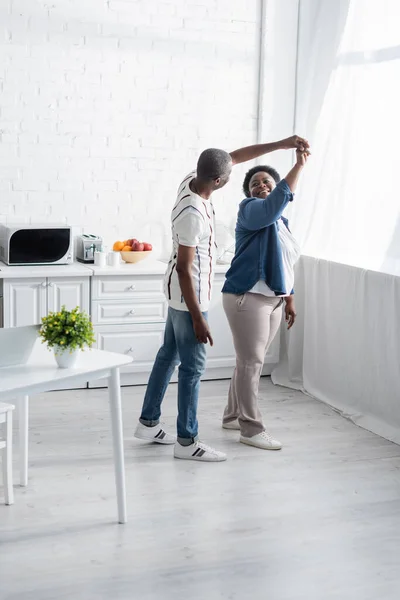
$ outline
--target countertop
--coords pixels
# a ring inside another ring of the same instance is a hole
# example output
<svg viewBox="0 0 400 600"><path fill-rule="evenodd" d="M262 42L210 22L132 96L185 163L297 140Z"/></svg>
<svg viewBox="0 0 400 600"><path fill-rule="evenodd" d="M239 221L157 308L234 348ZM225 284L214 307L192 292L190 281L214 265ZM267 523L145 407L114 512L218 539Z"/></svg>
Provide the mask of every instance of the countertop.
<svg viewBox="0 0 400 600"><path fill-rule="evenodd" d="M167 261L147 258L137 264L123 263L117 268L108 266L102 267L91 266L92 271L94 276L131 275L131 274L144 275L164 275L167 268ZM215 274L225 274L230 265L225 264L215 264Z"/></svg>
<svg viewBox="0 0 400 600"><path fill-rule="evenodd" d="M92 270L90 266L75 262L69 265L51 265L29 266L8 266L1 262L0 263L0 279L16 279L23 278L44 277L42 278L51 277L88 276L89 278L92 274Z"/></svg>
<svg viewBox="0 0 400 600"><path fill-rule="evenodd" d="M163 275L167 267L167 262L148 258L136 264L121 263L117 268L108 266L104 267L99 267L92 265L84 265L78 262L68 265L15 266L8 266L0 261L0 279L14 279L40 277L64 277L75 276L88 277L93 276L142 275ZM215 268L215 274L225 274L230 265L216 263Z"/></svg>
<svg viewBox="0 0 400 600"><path fill-rule="evenodd" d="M99 267L91 265L92 274L95 276L106 276L143 275L141 276L150 275L163 275L166 270L167 264L161 261L148 257L136 264L120 262L122 263L117 267L108 266L104 267Z"/></svg>

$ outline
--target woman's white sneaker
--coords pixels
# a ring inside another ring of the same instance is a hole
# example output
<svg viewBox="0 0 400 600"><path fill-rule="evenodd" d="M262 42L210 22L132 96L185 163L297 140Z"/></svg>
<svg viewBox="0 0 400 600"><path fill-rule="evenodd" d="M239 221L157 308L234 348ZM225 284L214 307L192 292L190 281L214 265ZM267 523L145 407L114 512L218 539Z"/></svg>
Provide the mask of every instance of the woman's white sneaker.
<svg viewBox="0 0 400 600"><path fill-rule="evenodd" d="M171 434L165 431L159 424L151 427L146 426L139 422L135 431L134 436L136 438L150 442L167 445L171 445L176 443L176 435Z"/></svg>
<svg viewBox="0 0 400 600"><path fill-rule="evenodd" d="M223 429L232 430L240 430L240 426L237 418L236 420L225 423L223 421L222 426Z"/></svg>
<svg viewBox="0 0 400 600"><path fill-rule="evenodd" d="M225 453L216 450L199 441L197 441L192 444L187 446L183 446L177 442L174 449L174 458L207 462L220 462L224 461L228 458Z"/></svg>
<svg viewBox="0 0 400 600"><path fill-rule="evenodd" d="M251 437L240 436L240 442L248 445L267 450L280 450L282 447L282 443L279 441L271 437L271 435L265 431Z"/></svg>

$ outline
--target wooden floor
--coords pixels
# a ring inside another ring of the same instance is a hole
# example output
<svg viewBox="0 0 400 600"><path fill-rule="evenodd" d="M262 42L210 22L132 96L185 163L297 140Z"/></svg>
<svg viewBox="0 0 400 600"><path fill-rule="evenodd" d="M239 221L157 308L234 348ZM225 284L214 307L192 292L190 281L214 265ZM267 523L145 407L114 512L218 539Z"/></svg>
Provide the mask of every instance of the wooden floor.
<svg viewBox="0 0 400 600"><path fill-rule="evenodd" d="M270 431L285 443L282 452L266 452L239 444L237 432L223 431L219 425L229 382L209 382L202 385L200 409L201 438L228 453L227 463L209 464L173 460L171 447L150 446L133 439L133 430L142 401L143 388L123 389L129 522L124 526L117 524L106 390L53 393L31 400L31 476L29 488L15 488L15 506L0 505L0 600L187 600L397 600L400 596L400 447L354 426L323 405L293 391L273 387L269 380L262 380L262 408ZM172 385L165 403L164 422L174 425L176 387Z"/></svg>

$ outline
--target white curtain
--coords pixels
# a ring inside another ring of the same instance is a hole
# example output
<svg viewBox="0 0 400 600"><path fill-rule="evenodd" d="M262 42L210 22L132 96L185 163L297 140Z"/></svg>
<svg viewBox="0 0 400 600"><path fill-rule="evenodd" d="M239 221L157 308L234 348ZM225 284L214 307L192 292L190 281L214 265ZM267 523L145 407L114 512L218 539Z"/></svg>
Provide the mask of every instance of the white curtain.
<svg viewBox="0 0 400 600"><path fill-rule="evenodd" d="M271 376L275 383L301 389L334 407L358 424L400 444L400 321L398 317L400 302L400 231L398 175L400 171L400 108L400 2L396 0L352 0L340 2L301 0L296 130L309 136L313 152L291 211L291 226L303 249L303 256L297 265L295 288L298 319L290 334L282 330L281 361Z"/></svg>
<svg viewBox="0 0 400 600"><path fill-rule="evenodd" d="M400 443L400 321L397 317L400 304L400 277L308 257L302 257L297 268L296 279L296 299L298 320L289 335L283 330L281 351L282 359L272 375L272 382L301 390L335 408L352 421L390 440Z"/></svg>
<svg viewBox="0 0 400 600"><path fill-rule="evenodd" d="M310 13L310 2L302 5L305 22L312 22L316 35L311 44L306 39L303 47L300 34L299 56L297 128L311 137L313 155L307 166L291 215L291 225L302 246L304 254L370 269L400 274L400 193L398 189L400 124L400 2L396 0L351 0L347 2L331 3L329 11L325 2L315 14ZM311 63L307 69L307 57Z"/></svg>

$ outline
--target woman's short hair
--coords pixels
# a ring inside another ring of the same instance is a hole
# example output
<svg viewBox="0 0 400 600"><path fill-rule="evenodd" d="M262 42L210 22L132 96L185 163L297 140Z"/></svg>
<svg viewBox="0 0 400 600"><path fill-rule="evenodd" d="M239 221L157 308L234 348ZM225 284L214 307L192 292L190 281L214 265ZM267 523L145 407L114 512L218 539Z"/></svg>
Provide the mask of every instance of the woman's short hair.
<svg viewBox="0 0 400 600"><path fill-rule="evenodd" d="M243 189L242 187L244 193L247 198L251 197L250 191L249 187L251 179L253 175L259 172L265 172L269 174L273 178L277 185L281 179L279 174L273 167L265 165L257 165L249 170L246 174L243 183Z"/></svg>

